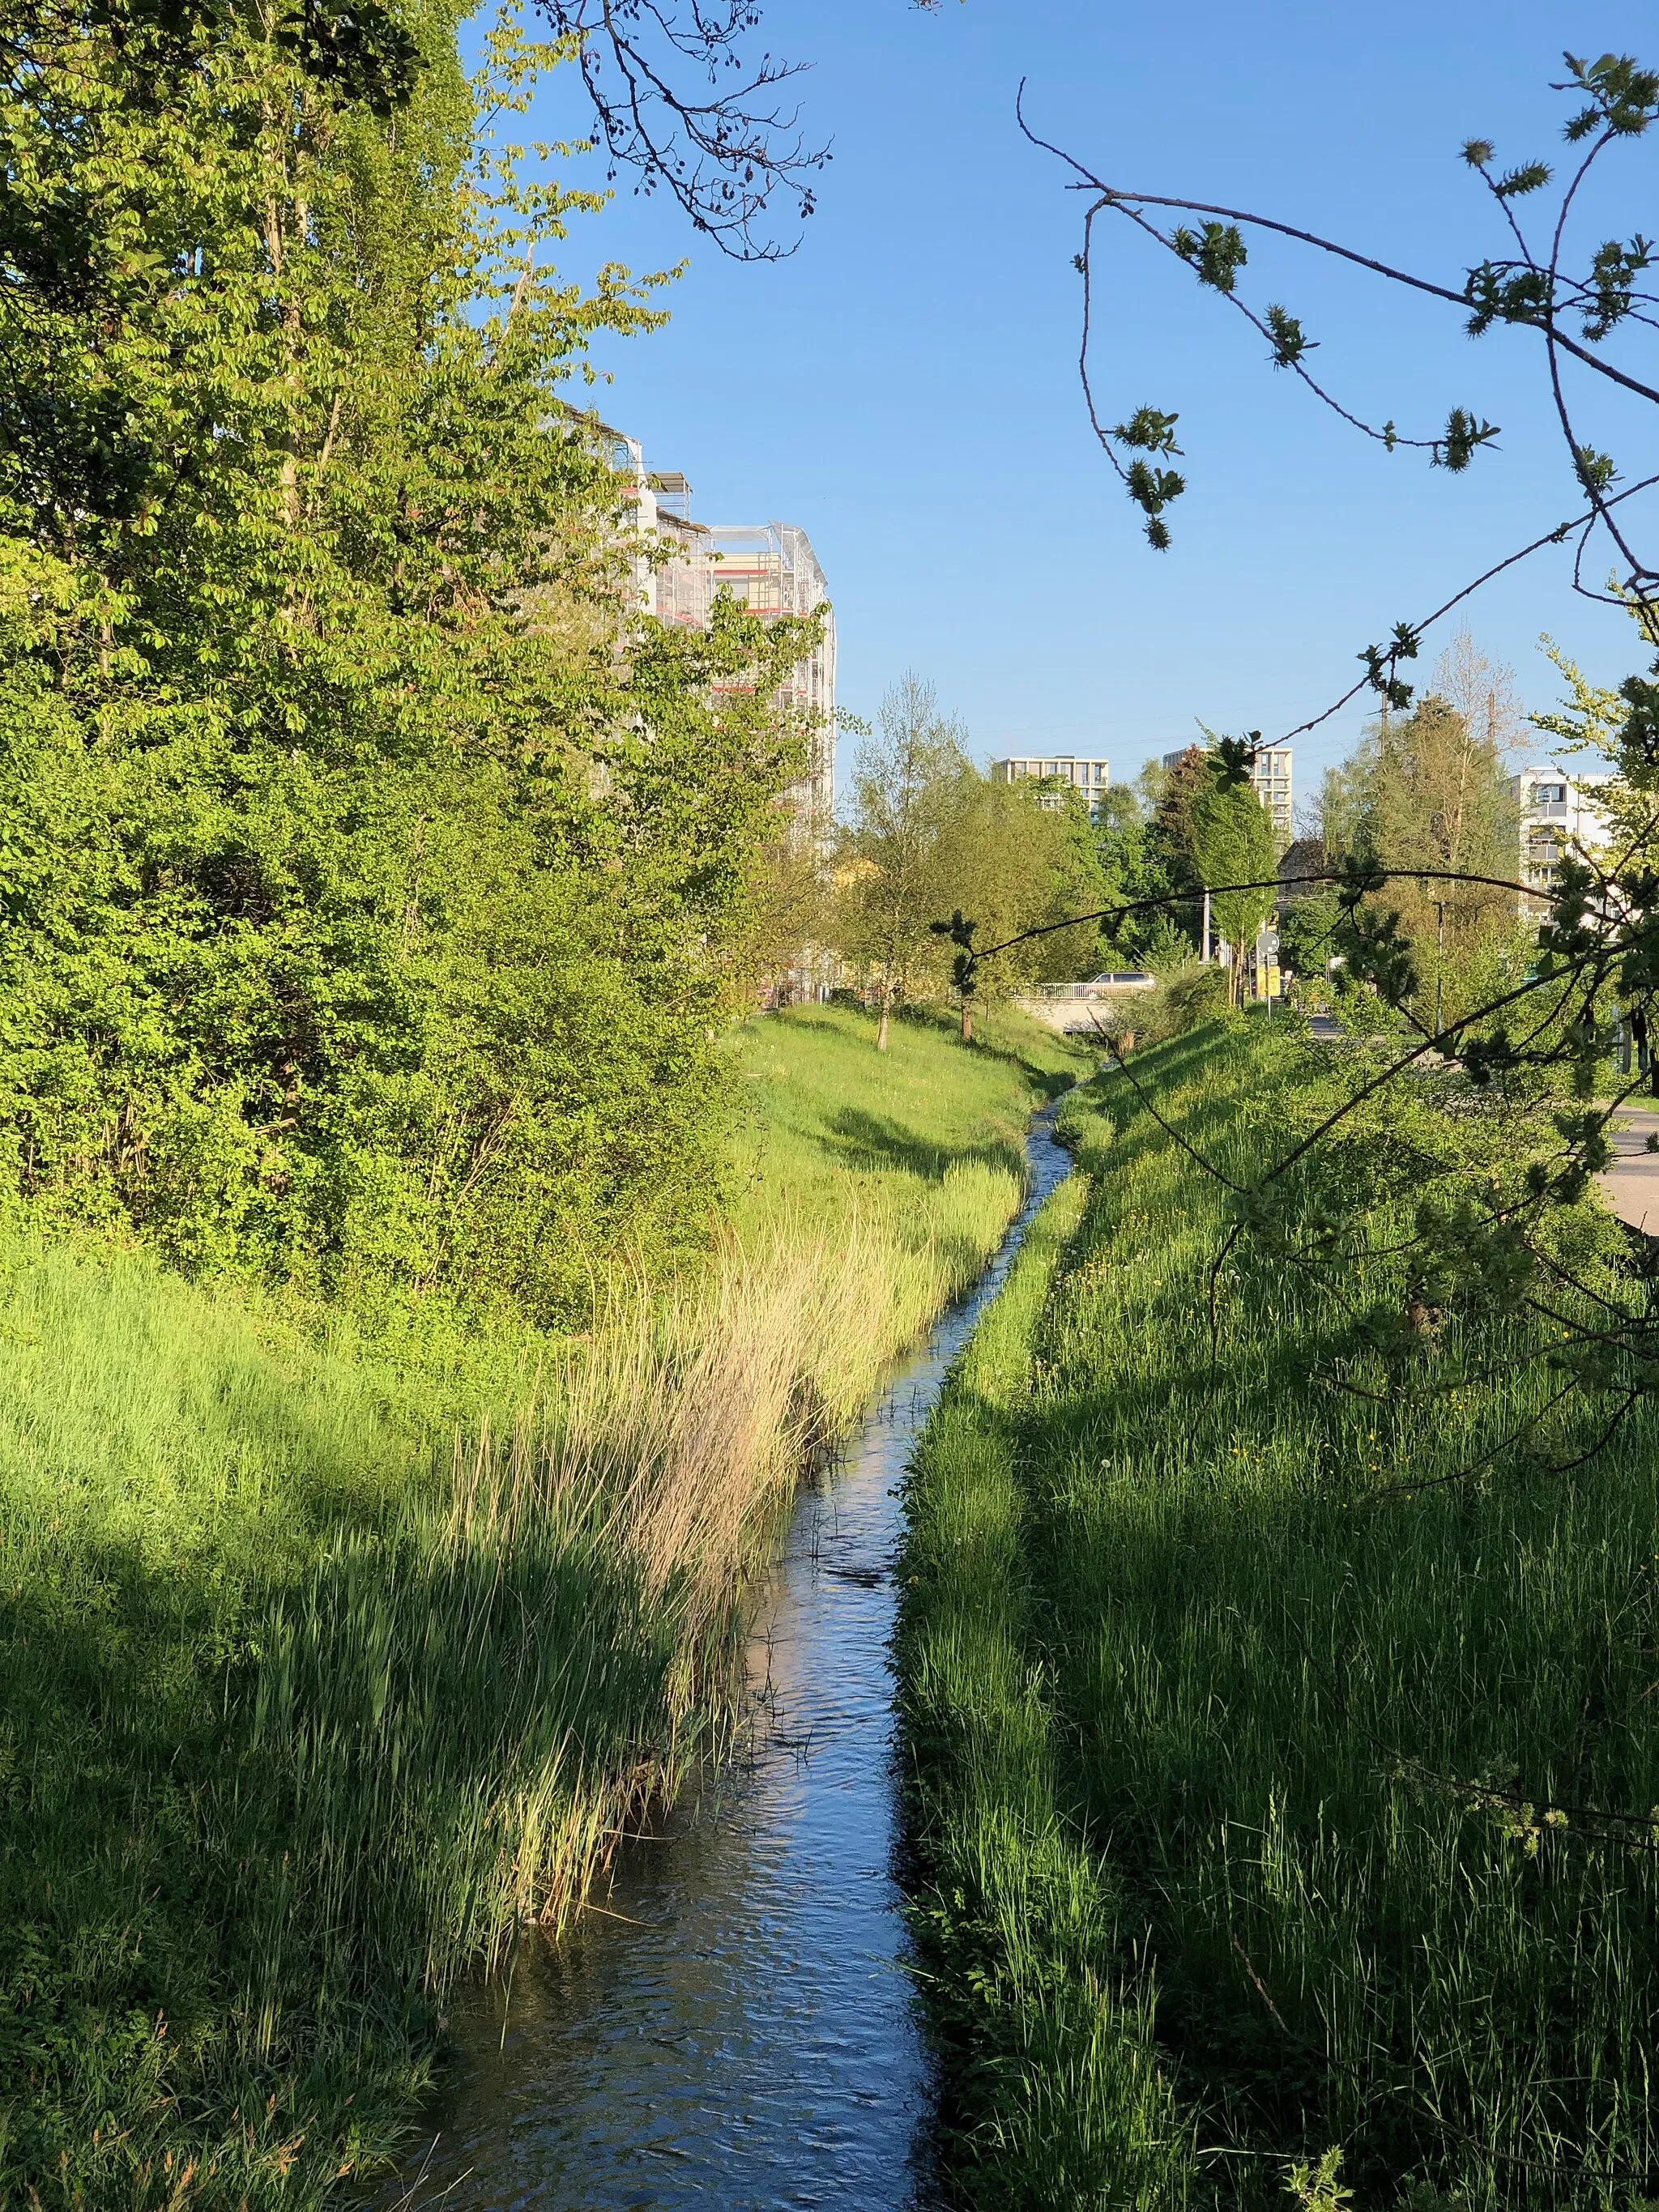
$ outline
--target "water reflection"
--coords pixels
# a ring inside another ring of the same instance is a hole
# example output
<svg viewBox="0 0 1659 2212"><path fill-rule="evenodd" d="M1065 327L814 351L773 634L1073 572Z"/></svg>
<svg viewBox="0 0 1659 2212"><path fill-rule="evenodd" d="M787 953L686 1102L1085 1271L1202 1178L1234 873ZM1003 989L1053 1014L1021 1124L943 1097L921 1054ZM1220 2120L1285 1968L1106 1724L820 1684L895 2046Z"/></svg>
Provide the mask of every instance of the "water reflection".
<svg viewBox="0 0 1659 2212"><path fill-rule="evenodd" d="M925 2165L930 2084L903 1965L907 1946L892 1865L896 1832L889 1645L896 1604L890 1569L901 1525L896 1490L914 1439L981 1305L1000 1280L1030 1212L1069 1166L1043 1120L1031 1135L1032 1196L992 1271L894 1377L825 1481L802 1494L750 1653L757 1723L750 1751L653 1836L625 1846L607 1897L556 1947L528 1930L509 1973L465 1992L452 2011L458 2056L398 2200L422 2208L603 2208L923 2207L932 2200Z"/></svg>

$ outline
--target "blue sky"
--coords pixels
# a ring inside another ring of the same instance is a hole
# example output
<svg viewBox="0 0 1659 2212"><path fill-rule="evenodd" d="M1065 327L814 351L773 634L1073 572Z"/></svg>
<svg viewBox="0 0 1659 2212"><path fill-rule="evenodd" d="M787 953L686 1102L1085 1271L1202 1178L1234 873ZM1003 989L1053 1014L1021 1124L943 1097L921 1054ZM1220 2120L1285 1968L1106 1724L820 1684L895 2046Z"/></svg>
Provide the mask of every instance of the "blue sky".
<svg viewBox="0 0 1659 2212"><path fill-rule="evenodd" d="M1493 138L1500 161L1559 152L1561 51L1659 50L1650 9L1522 1L1344 9L1297 0L1248 9L1207 1L1136 10L1066 0L945 0L932 13L896 0L768 0L763 44L814 65L799 87L805 127L834 148L799 252L781 265L734 265L694 236L666 198L619 197L570 244L572 271L611 257L641 268L690 258L661 333L605 347L605 413L643 441L649 465L684 469L704 520L790 520L807 528L828 574L839 622L842 702L867 715L906 667L931 678L982 757L1006 750L1105 750L1121 778L1206 724L1276 736L1347 687L1358 649L1576 508L1535 348L1510 331L1471 342L1454 310L1418 301L1289 247L1257 246L1241 289L1297 311L1321 347L1310 363L1358 410L1431 434L1459 403L1504 425L1502 444L1458 477L1360 442L1266 360L1260 338L1156 248L1121 229L1102 239L1096 380L1111 420L1146 401L1178 411L1189 490L1171 511L1174 549L1154 555L1090 432L1076 379L1078 207L1056 166L1019 139L1012 108L1022 76L1032 120L1115 181L1270 211L1456 283L1468 263L1502 246L1496 210L1456 156L1467 137ZM1572 598L1562 556L1546 553L1474 601L1468 623L1484 650L1514 666L1528 704L1547 705L1559 687L1535 641L1547 629L1603 681L1637 665L1629 623ZM1651 434L1635 411L1595 396L1584 424L1631 478L1648 471ZM1359 732L1358 709L1297 746L1299 795ZM582 127L574 86L558 70L540 95L532 127L552 137ZM1624 156L1623 230L1653 198L1650 148Z"/></svg>

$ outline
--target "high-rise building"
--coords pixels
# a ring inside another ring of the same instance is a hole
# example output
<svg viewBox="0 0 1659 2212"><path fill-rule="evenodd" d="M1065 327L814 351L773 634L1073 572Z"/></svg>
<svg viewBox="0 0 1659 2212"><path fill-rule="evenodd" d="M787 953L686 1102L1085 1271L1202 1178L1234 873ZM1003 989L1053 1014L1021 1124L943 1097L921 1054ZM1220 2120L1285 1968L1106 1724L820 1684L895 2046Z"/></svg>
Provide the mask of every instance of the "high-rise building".
<svg viewBox="0 0 1659 2212"><path fill-rule="evenodd" d="M808 616L824 607L821 641L786 678L780 695L805 717L811 738L808 771L791 790L791 799L816 835L827 836L835 805L836 638L826 580L805 530L776 520L751 526L705 524L691 518L691 486L680 471L647 472L639 441L607 429L602 432L613 465L628 483L642 544L635 562L635 580L643 605L666 624L708 628L716 599L722 594L769 619L783 615Z"/></svg>
<svg viewBox="0 0 1659 2212"><path fill-rule="evenodd" d="M1614 780L1611 771L1576 769L1570 772L1552 763L1526 767L1508 780L1519 811L1521 880L1543 896L1554 886L1561 857L1569 851L1588 855L1607 837L1609 825L1597 802L1599 793Z"/></svg>
<svg viewBox="0 0 1659 2212"><path fill-rule="evenodd" d="M809 616L823 607L823 635L808 656L793 669L781 694L805 716L811 737L809 770L795 794L826 835L835 806L836 636L826 579L805 532L797 526L775 520L756 525L712 525L707 530L713 597L727 596L761 617Z"/></svg>
<svg viewBox="0 0 1659 2212"><path fill-rule="evenodd" d="M992 762L989 771L993 780L1012 782L1028 778L1042 780L1057 779L1085 794L1092 815L1102 811L1110 781L1109 761L1103 757L1061 756L1047 757L1011 757ZM1052 804L1060 804L1060 793L1052 794Z"/></svg>
<svg viewBox="0 0 1659 2212"><path fill-rule="evenodd" d="M1258 744L1249 773L1251 781L1259 800L1272 817L1275 839L1286 845L1293 836L1292 748L1288 744ZM1188 747L1164 753L1162 757L1164 768L1174 768L1192 748Z"/></svg>

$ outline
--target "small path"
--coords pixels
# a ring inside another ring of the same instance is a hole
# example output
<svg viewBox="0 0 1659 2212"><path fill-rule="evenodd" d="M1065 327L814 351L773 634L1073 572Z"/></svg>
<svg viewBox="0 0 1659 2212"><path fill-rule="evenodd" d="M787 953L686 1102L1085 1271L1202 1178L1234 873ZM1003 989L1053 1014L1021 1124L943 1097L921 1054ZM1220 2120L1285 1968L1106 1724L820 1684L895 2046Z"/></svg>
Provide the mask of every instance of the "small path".
<svg viewBox="0 0 1659 2212"><path fill-rule="evenodd" d="M1621 1105L1608 1132L1615 1162L1595 1178L1610 1208L1627 1224L1647 1234L1659 1237L1659 1152L1647 1150L1649 1135L1659 1134L1659 1109Z"/></svg>

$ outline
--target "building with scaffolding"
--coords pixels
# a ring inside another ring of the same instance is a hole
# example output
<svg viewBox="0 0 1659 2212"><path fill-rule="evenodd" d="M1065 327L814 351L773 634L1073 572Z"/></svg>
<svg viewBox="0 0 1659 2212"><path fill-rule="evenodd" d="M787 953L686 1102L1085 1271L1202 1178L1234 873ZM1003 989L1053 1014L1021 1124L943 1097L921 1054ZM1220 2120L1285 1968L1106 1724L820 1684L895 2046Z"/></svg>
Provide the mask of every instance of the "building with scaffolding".
<svg viewBox="0 0 1659 2212"><path fill-rule="evenodd" d="M634 574L642 605L666 625L707 629L721 595L768 620L823 611L820 641L787 677L778 696L801 715L810 735L807 773L789 788L792 805L814 836L828 838L835 806L836 637L826 580L805 531L793 524L709 525L691 517L691 487L681 471L647 471L640 442L608 428L601 430L612 465L627 483L640 539Z"/></svg>

